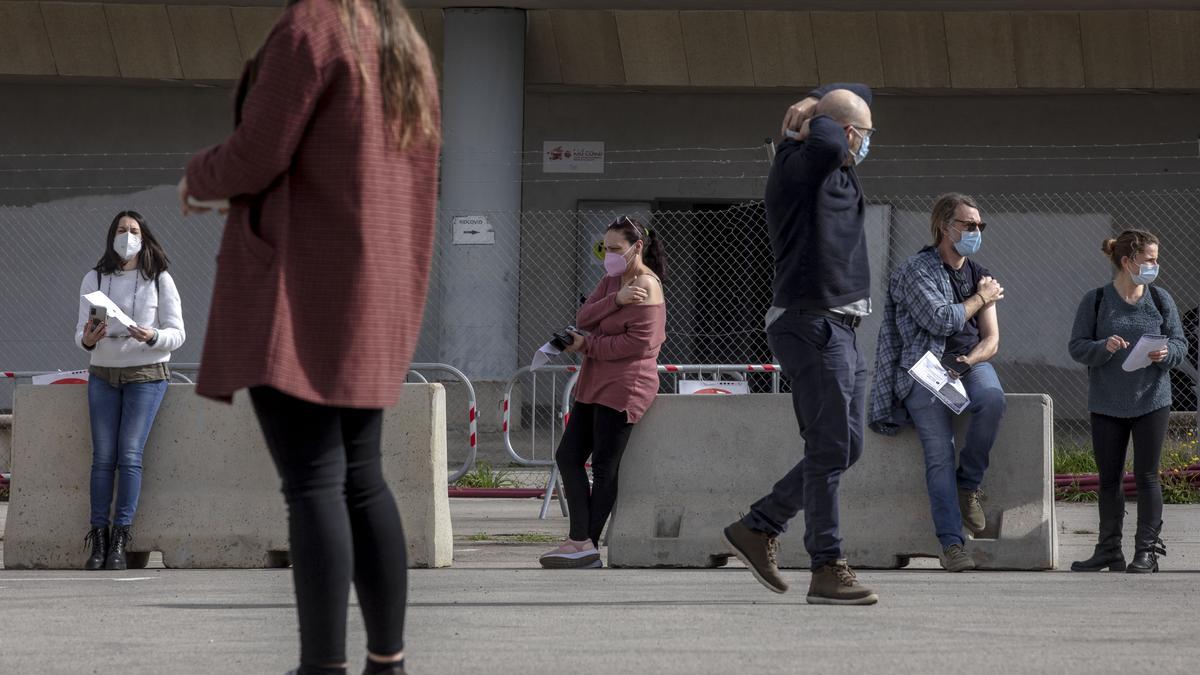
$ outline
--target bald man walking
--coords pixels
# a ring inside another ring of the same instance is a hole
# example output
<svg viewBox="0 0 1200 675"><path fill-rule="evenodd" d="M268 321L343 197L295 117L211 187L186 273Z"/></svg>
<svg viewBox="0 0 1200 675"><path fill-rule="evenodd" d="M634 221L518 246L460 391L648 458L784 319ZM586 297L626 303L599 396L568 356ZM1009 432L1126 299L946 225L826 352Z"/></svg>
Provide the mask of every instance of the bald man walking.
<svg viewBox="0 0 1200 675"><path fill-rule="evenodd" d="M812 574L807 600L811 604L864 605L877 603L877 594L861 585L842 554L838 522L838 488L841 475L862 455L867 365L857 346L855 330L870 310L868 254L864 228L866 205L854 167L866 157L872 132L871 90L861 84L831 84L816 90L788 110L782 127L786 139L780 144L766 186L765 203L775 267L772 305L766 317L769 346L792 382L793 405L804 443L804 456L792 470L774 485L772 492L752 505L748 514L723 530L727 543L764 586L780 594L789 588L776 566L777 538L802 509L806 528L804 542L811 559Z"/></svg>

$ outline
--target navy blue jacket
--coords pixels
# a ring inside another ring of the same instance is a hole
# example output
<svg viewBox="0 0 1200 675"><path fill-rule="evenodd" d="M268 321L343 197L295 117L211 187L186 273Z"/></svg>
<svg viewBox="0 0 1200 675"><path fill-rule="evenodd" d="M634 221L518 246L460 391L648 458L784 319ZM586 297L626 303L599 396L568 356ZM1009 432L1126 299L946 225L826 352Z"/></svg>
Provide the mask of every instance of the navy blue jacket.
<svg viewBox="0 0 1200 675"><path fill-rule="evenodd" d="M783 308L816 309L839 307L868 297L870 286L868 252L865 236L865 201L855 169L843 165L849 151L843 126L825 115L811 119L808 137L803 141L785 140L779 147L768 178L765 196L766 217L772 244L775 268L772 305ZM833 89L850 89L871 104L872 90L861 84L834 83L813 91L809 95L819 98Z"/></svg>

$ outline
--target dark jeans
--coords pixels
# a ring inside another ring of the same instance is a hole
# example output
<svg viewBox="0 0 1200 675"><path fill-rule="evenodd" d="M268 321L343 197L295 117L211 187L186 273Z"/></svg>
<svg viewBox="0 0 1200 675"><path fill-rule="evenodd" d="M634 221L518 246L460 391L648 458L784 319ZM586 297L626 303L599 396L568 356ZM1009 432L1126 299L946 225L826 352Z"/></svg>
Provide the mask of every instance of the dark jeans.
<svg viewBox="0 0 1200 675"><path fill-rule="evenodd" d="M570 524L570 538L577 541L589 539L598 547L603 529L617 499L619 465L633 426L628 422L626 413L601 405L576 402L555 455L568 507ZM593 483L589 492L585 463L590 454L592 458Z"/></svg>
<svg viewBox="0 0 1200 675"><path fill-rule="evenodd" d="M385 656L402 650L407 587L406 547L398 510L382 474L381 451L382 410L329 407L300 400L268 387L256 387L249 393L280 477L288 508L289 535L301 639L301 664L308 667L344 663L349 586L353 581L366 627L368 651Z"/></svg>
<svg viewBox="0 0 1200 675"><path fill-rule="evenodd" d="M1162 519L1163 502L1159 476L1162 447L1166 436L1170 407L1166 406L1139 417L1119 418L1091 413L1093 449L1100 479L1099 506L1101 525L1101 545L1116 548L1120 546L1125 503L1123 481L1126 452L1131 436L1133 441L1134 471L1137 488L1137 545L1142 546L1152 541Z"/></svg>
<svg viewBox="0 0 1200 675"><path fill-rule="evenodd" d="M838 488L842 474L860 458L863 448L863 429L865 413L866 364L857 347L854 329L826 317L789 310L768 327L769 346L792 383L792 400L804 445L804 456L797 465L775 484L771 493L754 503L743 521L749 528L775 535L785 532L788 522L802 509L805 514L805 544L814 569L842 557L838 520Z"/></svg>
<svg viewBox="0 0 1200 675"><path fill-rule="evenodd" d="M962 534L962 518L958 500L958 489L977 491L984 478L1001 420L1006 410L1005 394L991 363L981 363L973 366L961 379L971 402L967 409L971 415L961 455L956 449L953 425L954 414L926 388L915 382L904 403L915 426L923 447L927 488L936 535L943 548L956 544L966 544Z"/></svg>
<svg viewBox="0 0 1200 675"><path fill-rule="evenodd" d="M145 443L168 386L167 380L124 384L114 386L98 377L90 377L88 383L88 400L93 452L90 481L91 527L107 527L114 494L114 476L117 484L117 502L112 523L118 526L131 526L138 504L142 480L142 462Z"/></svg>

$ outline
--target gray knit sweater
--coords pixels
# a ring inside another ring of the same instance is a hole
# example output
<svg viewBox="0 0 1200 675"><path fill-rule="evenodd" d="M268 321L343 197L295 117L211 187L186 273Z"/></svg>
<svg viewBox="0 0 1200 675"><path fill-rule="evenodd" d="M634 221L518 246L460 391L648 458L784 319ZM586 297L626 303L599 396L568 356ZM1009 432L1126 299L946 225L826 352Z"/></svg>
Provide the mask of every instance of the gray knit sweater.
<svg viewBox="0 0 1200 675"><path fill-rule="evenodd" d="M1176 305L1168 292L1161 288L1157 289L1165 317L1156 308L1148 285L1139 302L1128 304L1110 282L1100 290L1103 294L1098 315L1095 311L1095 291L1088 291L1080 302L1075 319L1069 346L1070 355L1077 361L1089 366L1089 411L1113 417L1128 418L1141 416L1171 404L1170 370L1181 362L1187 354L1187 345ZM1165 360L1132 372L1125 372L1121 367L1130 351L1126 348L1110 354L1105 346L1108 336L1119 335L1133 347L1143 334L1165 335L1169 338L1168 355Z"/></svg>

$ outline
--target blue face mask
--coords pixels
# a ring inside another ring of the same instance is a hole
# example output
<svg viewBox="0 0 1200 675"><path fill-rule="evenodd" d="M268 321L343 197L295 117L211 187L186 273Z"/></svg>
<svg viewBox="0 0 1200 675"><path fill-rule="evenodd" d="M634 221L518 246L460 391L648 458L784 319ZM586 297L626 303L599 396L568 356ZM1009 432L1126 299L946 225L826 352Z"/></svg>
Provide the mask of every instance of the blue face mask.
<svg viewBox="0 0 1200 675"><path fill-rule="evenodd" d="M955 250L961 255L965 257L977 253L981 246L982 238L982 233L977 231L973 232L962 232L960 240L954 244Z"/></svg>
<svg viewBox="0 0 1200 675"><path fill-rule="evenodd" d="M1158 264L1144 263L1139 266L1139 273L1131 275L1133 283L1137 285L1146 285L1152 283L1157 277L1159 270Z"/></svg>
<svg viewBox="0 0 1200 675"><path fill-rule="evenodd" d="M869 151L870 140L870 136L863 136L860 146L854 156L854 163L856 166L866 159Z"/></svg>

